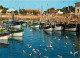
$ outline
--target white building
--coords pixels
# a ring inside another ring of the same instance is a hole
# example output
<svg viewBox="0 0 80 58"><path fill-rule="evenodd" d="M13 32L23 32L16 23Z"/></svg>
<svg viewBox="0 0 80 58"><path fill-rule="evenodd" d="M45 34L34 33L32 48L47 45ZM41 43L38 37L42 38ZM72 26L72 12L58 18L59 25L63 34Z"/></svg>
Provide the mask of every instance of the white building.
<svg viewBox="0 0 80 58"><path fill-rule="evenodd" d="M0 9L0 13L2 13L2 10L4 9Z"/></svg>
<svg viewBox="0 0 80 58"><path fill-rule="evenodd" d="M76 2L78 3L75 3L75 15L80 15L80 2Z"/></svg>
<svg viewBox="0 0 80 58"><path fill-rule="evenodd" d="M11 9L7 10L7 12L15 11L12 7Z"/></svg>
<svg viewBox="0 0 80 58"><path fill-rule="evenodd" d="M63 11L62 13L59 9L58 14L63 14Z"/></svg>

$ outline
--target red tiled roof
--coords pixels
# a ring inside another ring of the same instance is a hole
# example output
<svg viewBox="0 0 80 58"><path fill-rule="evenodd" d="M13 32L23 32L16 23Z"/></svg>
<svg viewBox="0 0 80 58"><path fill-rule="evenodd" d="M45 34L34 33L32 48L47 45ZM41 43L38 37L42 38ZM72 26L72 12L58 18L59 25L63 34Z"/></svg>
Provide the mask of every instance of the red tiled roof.
<svg viewBox="0 0 80 58"><path fill-rule="evenodd" d="M40 11L38 10L34 10L28 9L25 11L29 12L33 12L34 11L38 13L40 13Z"/></svg>
<svg viewBox="0 0 80 58"><path fill-rule="evenodd" d="M58 13L58 10L49 10L50 13Z"/></svg>
<svg viewBox="0 0 80 58"><path fill-rule="evenodd" d="M76 2L78 3L74 3L76 4L80 4L80 2Z"/></svg>

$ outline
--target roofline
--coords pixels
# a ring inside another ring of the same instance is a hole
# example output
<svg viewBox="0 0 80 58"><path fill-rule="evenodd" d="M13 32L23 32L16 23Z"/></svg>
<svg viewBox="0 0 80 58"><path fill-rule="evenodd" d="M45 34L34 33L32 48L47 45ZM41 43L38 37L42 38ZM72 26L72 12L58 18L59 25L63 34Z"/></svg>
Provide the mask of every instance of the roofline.
<svg viewBox="0 0 80 58"><path fill-rule="evenodd" d="M80 2L78 2L74 4L79 4Z"/></svg>

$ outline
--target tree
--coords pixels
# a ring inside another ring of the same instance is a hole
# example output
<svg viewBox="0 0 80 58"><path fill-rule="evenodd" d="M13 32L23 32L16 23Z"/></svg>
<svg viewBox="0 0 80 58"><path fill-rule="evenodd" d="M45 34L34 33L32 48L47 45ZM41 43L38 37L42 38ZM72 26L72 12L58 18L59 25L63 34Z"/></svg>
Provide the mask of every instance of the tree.
<svg viewBox="0 0 80 58"><path fill-rule="evenodd" d="M21 14L26 14L27 13L24 9L20 9L19 12Z"/></svg>
<svg viewBox="0 0 80 58"><path fill-rule="evenodd" d="M13 12L17 15L18 13L17 9L16 11Z"/></svg>
<svg viewBox="0 0 80 58"><path fill-rule="evenodd" d="M2 13L6 13L6 10L2 10Z"/></svg>
<svg viewBox="0 0 80 58"><path fill-rule="evenodd" d="M51 9L46 9L48 10L43 12L45 13L50 13L50 10L55 10L55 8L49 8Z"/></svg>

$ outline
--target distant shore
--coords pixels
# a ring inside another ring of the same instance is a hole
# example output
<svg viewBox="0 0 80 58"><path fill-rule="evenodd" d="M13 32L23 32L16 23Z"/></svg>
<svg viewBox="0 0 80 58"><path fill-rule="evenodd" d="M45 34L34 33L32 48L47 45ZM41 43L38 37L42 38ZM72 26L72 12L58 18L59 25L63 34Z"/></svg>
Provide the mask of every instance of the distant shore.
<svg viewBox="0 0 80 58"><path fill-rule="evenodd" d="M14 15L14 19L19 20L38 20L42 19L43 21L46 20L52 20L53 21L54 19L55 22L59 22L59 21L63 23L65 23L66 21L67 24L72 22L73 21L79 23L80 23L80 16L78 17L74 15L69 16L71 15L68 14L67 16L67 14L63 15L54 15L54 17L51 13L51 15L32 15L28 14L30 15ZM8 15L0 15L0 20L8 20L12 18L12 15L10 14L6 14Z"/></svg>

